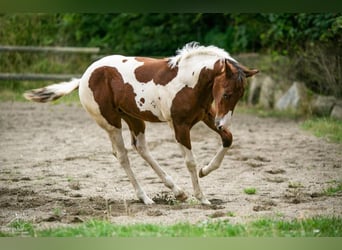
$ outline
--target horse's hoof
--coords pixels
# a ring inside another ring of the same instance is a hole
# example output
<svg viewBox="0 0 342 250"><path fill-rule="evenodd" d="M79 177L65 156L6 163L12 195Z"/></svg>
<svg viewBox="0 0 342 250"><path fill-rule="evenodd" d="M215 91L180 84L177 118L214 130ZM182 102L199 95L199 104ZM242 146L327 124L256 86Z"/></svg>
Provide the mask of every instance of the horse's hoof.
<svg viewBox="0 0 342 250"><path fill-rule="evenodd" d="M141 199L140 200L146 205L151 205L155 203L153 200L146 196L147 197L145 197Z"/></svg>
<svg viewBox="0 0 342 250"><path fill-rule="evenodd" d="M176 199L180 201L184 201L189 197L183 192L182 192L174 197L176 198Z"/></svg>
<svg viewBox="0 0 342 250"><path fill-rule="evenodd" d="M204 205L211 205L211 203L208 199L204 198L201 199L201 204Z"/></svg>
<svg viewBox="0 0 342 250"><path fill-rule="evenodd" d="M205 176L202 171L202 167L199 171L199 177L201 178Z"/></svg>

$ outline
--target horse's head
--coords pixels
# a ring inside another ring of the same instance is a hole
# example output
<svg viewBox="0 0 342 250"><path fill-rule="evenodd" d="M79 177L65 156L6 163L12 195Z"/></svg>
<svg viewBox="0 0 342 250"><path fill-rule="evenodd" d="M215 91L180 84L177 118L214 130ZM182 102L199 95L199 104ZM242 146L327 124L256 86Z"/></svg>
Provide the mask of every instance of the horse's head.
<svg viewBox="0 0 342 250"><path fill-rule="evenodd" d="M235 106L244 93L244 87L246 80L246 78L250 77L259 72L258 70L252 69L254 70L249 69L242 65L232 60L226 59L222 65L220 72L215 78L212 92L214 100L215 109L216 113L215 122L216 127L220 130L228 127L230 123L231 117L234 111Z"/></svg>

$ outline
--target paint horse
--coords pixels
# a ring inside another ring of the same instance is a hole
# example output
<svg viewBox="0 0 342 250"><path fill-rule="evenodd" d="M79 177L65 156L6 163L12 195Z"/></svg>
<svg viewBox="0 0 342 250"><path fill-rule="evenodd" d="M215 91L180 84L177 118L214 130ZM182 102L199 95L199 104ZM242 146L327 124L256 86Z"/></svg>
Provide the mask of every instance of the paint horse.
<svg viewBox="0 0 342 250"><path fill-rule="evenodd" d="M172 57L161 59L142 57L129 57L118 55L107 56L95 62L89 66L81 78L29 91L24 94L27 99L39 102L46 102L54 100L69 93L78 88L80 101L85 109L97 123L101 127L107 132L112 144L113 153L126 173L136 192L137 197L146 204L155 203L147 195L140 185L132 171L122 135L122 119L127 123L131 134L132 145L146 162L150 165L166 186L171 189L178 200L183 201L187 199L187 195L161 167L152 157L147 146L145 138L145 122L167 122L174 131L176 140L180 146L187 168L190 173L195 197L203 204L211 204L200 188L196 167L196 163L191 149L190 130L197 122L202 121L211 129L218 133L222 140L222 146L209 164L199 170L199 177L203 177L219 167L227 150L232 143L232 135L228 128L236 104L243 95L246 78L255 75L259 70L252 70L240 64L225 51L214 46L202 46L197 43L192 42L177 50L177 54Z"/></svg>

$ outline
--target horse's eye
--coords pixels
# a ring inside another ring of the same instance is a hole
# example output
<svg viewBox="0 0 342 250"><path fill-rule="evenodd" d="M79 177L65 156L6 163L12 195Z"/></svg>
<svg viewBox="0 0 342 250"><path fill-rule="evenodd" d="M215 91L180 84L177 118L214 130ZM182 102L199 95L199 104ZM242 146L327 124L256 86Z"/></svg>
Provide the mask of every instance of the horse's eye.
<svg viewBox="0 0 342 250"><path fill-rule="evenodd" d="M226 93L224 93L223 96L224 99L227 100L230 98L230 95Z"/></svg>

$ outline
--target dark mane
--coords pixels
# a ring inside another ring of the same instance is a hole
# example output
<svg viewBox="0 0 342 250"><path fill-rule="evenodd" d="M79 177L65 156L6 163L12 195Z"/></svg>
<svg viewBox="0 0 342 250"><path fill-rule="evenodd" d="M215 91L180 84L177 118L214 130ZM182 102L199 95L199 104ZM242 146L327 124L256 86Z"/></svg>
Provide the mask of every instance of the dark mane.
<svg viewBox="0 0 342 250"><path fill-rule="evenodd" d="M237 81L241 83L244 83L244 80L246 76L243 70L239 64L240 63L238 63L235 61L229 60L231 59L226 59L229 63L233 65L237 70Z"/></svg>

